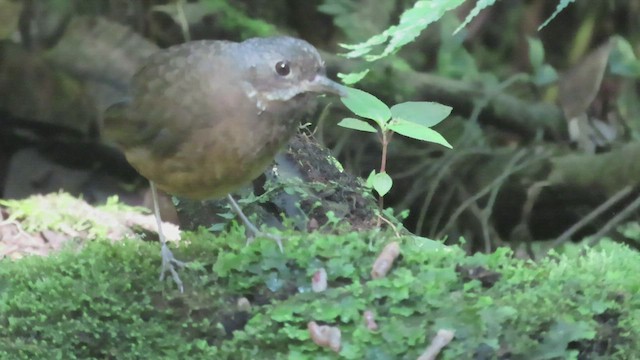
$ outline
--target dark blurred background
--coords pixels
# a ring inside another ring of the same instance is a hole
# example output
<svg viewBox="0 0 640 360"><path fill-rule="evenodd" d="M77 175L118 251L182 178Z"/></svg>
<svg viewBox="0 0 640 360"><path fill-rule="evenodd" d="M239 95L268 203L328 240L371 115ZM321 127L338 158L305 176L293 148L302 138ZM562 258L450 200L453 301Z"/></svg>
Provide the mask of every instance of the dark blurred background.
<svg viewBox="0 0 640 360"><path fill-rule="evenodd" d="M420 235L457 240L464 236L469 251L490 251L499 245L510 244L527 256L533 256L533 241L545 240L557 245L600 231L637 247L624 233L637 218L637 181L640 177L638 134L640 107L638 99L640 66L635 58L640 42L640 3L632 1L576 2L564 9L542 30L537 29L556 9L556 2L514 0L495 4L479 13L462 31L452 34L476 3L469 1L431 26L396 53L373 62L336 55L347 51L338 44L356 44L391 27L415 1L399 0L252 0L153 1L149 0L69 0L25 1L0 0L0 197L23 198L35 193L66 191L97 204L114 194L130 204L143 204L147 185L112 146L101 139L101 111L127 96L128 82L142 60L158 49L189 40L202 39L240 40L252 37L285 34L306 39L323 51L331 75L371 69L369 74L356 86L376 95L390 105L408 100L437 101L454 107L453 115L436 127L455 148L451 150L394 135L389 150L388 171L395 183L384 204L399 213L409 208L404 226ZM330 149L350 173L365 176L380 163L380 142L375 134L359 133L335 126L348 113L339 103L325 103L311 119L317 139Z"/></svg>

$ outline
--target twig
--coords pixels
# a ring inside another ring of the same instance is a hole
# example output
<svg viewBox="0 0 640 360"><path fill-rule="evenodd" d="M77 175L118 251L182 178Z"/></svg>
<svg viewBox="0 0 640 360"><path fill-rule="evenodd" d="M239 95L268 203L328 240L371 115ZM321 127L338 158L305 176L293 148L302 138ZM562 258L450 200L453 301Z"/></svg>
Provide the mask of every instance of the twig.
<svg viewBox="0 0 640 360"><path fill-rule="evenodd" d="M436 176L429 180L429 189L419 213L419 217L416 226L416 231L421 232L426 215L434 196L442 181L449 172L455 162L460 159L472 153L471 151L465 152L459 151L440 162L440 169L437 171ZM417 180L414 184L421 184Z"/></svg>
<svg viewBox="0 0 640 360"><path fill-rule="evenodd" d="M380 218L379 219L383 221L391 227L394 232L396 237L400 239L400 235L398 231L396 226L389 220L384 217L383 215L379 214L376 215Z"/></svg>
<svg viewBox="0 0 640 360"><path fill-rule="evenodd" d="M536 255L532 245L532 237L528 227L530 217L534 206L537 201L542 190L544 187L551 185L551 182L547 180L542 181L538 181L531 185L527 190L527 196L525 202L522 207L520 222L514 229L518 228L519 226L523 233L519 235L522 241L523 240L527 254L533 261L536 257Z"/></svg>
<svg viewBox="0 0 640 360"><path fill-rule="evenodd" d="M491 236L490 232L496 236L496 231L491 227L489 223L489 219L491 214L491 209L494 203L490 202L482 209L481 209L478 203L475 201L469 205L469 208L472 213L479 221L482 232L483 241L484 245L484 250L486 253L490 253L492 248ZM459 181L455 181L455 186L458 191L460 200L466 199L470 197L470 196L466 189ZM493 229L495 231L490 231Z"/></svg>
<svg viewBox="0 0 640 360"><path fill-rule="evenodd" d="M507 165L507 169L489 184L458 206L458 208L453 212L445 226L441 229L436 238L442 238L444 235L455 222L462 213L466 210L469 205L482 197L491 191L494 187L499 186L510 176L527 167L531 163L540 159L541 158L535 158L517 165L514 165L526 154L526 150L523 149L515 154Z"/></svg>
<svg viewBox="0 0 640 360"><path fill-rule="evenodd" d="M563 244L567 241L578 231L588 224L594 219L609 209L629 194L632 190L632 186L626 186L604 202L564 232L550 245L549 249L557 247Z"/></svg>
<svg viewBox="0 0 640 360"><path fill-rule="evenodd" d="M438 355L445 346L451 342L454 336L454 332L450 330L446 330L442 329L444 330L439 330L437 334L433 339L431 343L427 349L419 356L417 360L435 360Z"/></svg>
<svg viewBox="0 0 640 360"><path fill-rule="evenodd" d="M445 213L448 207L445 206L438 206L435 214L431 218L431 225L429 230L427 234L432 237L437 234L438 225L440 224L441 220L445 217ZM442 198L441 204L449 204L455 195L455 187L449 186L451 187L446 188L446 191Z"/></svg>
<svg viewBox="0 0 640 360"><path fill-rule="evenodd" d="M638 196L633 202L612 218L601 228L598 232L591 236L593 238L589 241L588 246L591 247L595 246L601 239L604 235L613 229L614 227L618 225L634 212L638 208L640 207L640 196Z"/></svg>

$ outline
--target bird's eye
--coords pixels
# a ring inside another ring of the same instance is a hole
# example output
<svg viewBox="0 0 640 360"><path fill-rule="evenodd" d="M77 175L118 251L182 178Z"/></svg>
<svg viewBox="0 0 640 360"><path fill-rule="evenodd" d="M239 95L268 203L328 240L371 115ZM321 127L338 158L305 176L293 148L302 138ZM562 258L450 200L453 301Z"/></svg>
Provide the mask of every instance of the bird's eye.
<svg viewBox="0 0 640 360"><path fill-rule="evenodd" d="M290 72L290 65L288 61L280 61L276 63L275 68L276 73L281 76L287 76Z"/></svg>

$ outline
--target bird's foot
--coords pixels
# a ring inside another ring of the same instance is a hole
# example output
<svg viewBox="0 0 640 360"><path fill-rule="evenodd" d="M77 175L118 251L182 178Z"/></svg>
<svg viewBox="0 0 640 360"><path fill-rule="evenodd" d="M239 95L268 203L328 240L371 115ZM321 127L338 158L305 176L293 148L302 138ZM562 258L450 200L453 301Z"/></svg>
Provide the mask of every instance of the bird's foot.
<svg viewBox="0 0 640 360"><path fill-rule="evenodd" d="M274 240L277 244L281 252L284 253L282 242L282 237L277 235L263 232L256 227L247 217L242 211L240 207L230 194L227 195L229 203L234 211L240 218L245 226L251 234L251 235L247 237L247 245L253 241L255 237L265 237Z"/></svg>
<svg viewBox="0 0 640 360"><path fill-rule="evenodd" d="M167 272L170 273L174 281L178 286L181 293L183 293L183 284L180 278L176 269L176 266L182 268L187 264L176 259L171 251L167 245L163 244L161 249L162 265L160 277L160 281L163 281Z"/></svg>
<svg viewBox="0 0 640 360"><path fill-rule="evenodd" d="M277 243L279 249L283 254L284 252L282 241L283 238L281 236L274 234L263 232L259 230L250 230L252 233L252 235L248 236L246 245L248 245L254 241L256 237L264 237L273 240Z"/></svg>

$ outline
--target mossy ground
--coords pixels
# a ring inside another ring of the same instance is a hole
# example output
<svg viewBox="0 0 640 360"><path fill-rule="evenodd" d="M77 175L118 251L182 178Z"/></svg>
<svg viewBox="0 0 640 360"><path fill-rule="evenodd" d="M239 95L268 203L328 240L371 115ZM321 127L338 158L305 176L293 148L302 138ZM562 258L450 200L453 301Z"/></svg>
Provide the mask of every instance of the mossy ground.
<svg viewBox="0 0 640 360"><path fill-rule="evenodd" d="M237 229L216 237L207 233L185 233L174 254L192 264L180 273L186 289L181 295L170 279L159 282L159 244L132 239L119 242L91 241L79 251L76 247L44 257L28 257L18 261L0 260L0 359L153 359L414 359L425 349L438 329L455 330L455 338L439 356L443 359L629 359L640 352L640 279L640 255L622 246L607 242L583 256L568 257L555 255L536 263L514 259L510 250L502 249L493 254L468 256L459 248L409 237L400 239L402 254L386 278L371 281L370 268L382 247L393 239L390 234L375 232L334 235L290 233L282 254L271 240L259 240L246 247L243 233ZM318 347L309 338L306 323L313 320L341 328L342 349L339 355ZM322 266L328 273L329 289L321 293L310 292L312 274ZM372 310L380 330L371 332L364 326L363 311ZM242 296L251 301L250 313L238 309L236 302Z"/></svg>

